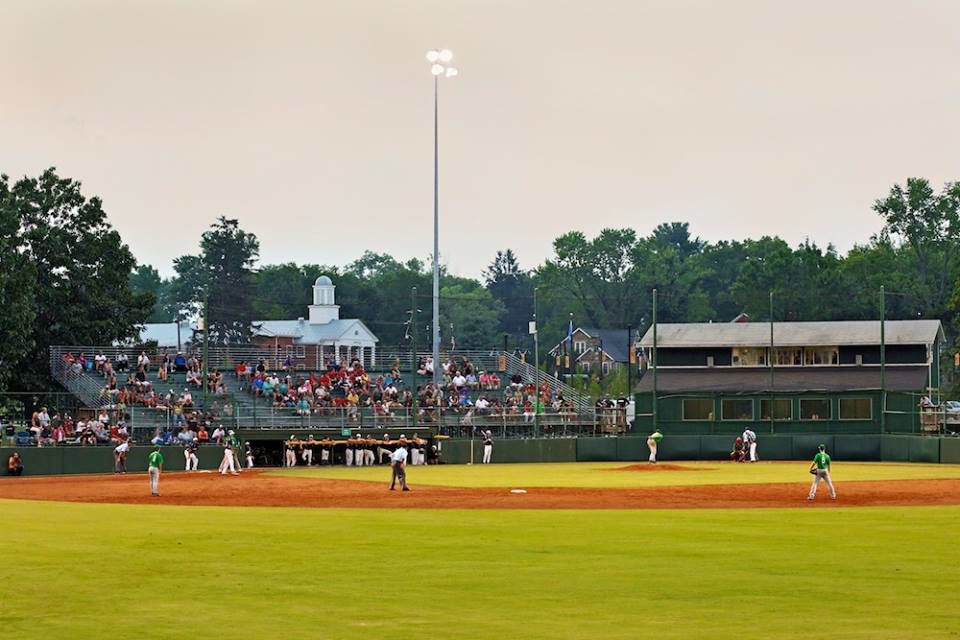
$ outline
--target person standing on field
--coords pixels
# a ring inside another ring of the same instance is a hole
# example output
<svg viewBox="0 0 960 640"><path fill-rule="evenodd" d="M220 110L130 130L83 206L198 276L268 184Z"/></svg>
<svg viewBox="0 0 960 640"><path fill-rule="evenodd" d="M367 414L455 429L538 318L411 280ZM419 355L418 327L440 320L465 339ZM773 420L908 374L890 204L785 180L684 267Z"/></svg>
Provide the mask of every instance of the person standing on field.
<svg viewBox="0 0 960 640"><path fill-rule="evenodd" d="M226 475L228 472L232 475L238 475L238 472L236 468L236 463L234 450L228 440L224 440L223 445L223 457L219 469L221 475Z"/></svg>
<svg viewBox="0 0 960 640"><path fill-rule="evenodd" d="M293 433L290 437L284 444L285 457L284 466L289 468L296 466L296 456L297 442Z"/></svg>
<svg viewBox="0 0 960 640"><path fill-rule="evenodd" d="M656 430L647 437L647 445L650 453L648 460L650 464L656 464L657 460L657 452L658 446L663 437L662 433L660 429L654 429Z"/></svg>
<svg viewBox="0 0 960 640"><path fill-rule="evenodd" d="M484 432L483 449L483 457L482 464L489 464L492 458L493 442L491 430L487 430Z"/></svg>
<svg viewBox="0 0 960 640"><path fill-rule="evenodd" d="M394 491L398 480L403 491L411 491L406 483L405 470L406 462L408 453L406 440L401 437L399 445L390 456L392 472L391 484L389 490Z"/></svg>
<svg viewBox="0 0 960 640"><path fill-rule="evenodd" d="M254 454L251 446L249 441L244 442L245 456L246 461L247 469L254 469Z"/></svg>
<svg viewBox="0 0 960 640"><path fill-rule="evenodd" d="M185 463L185 471L198 471L198 451L199 443L197 438L195 438L190 442L186 444L184 451Z"/></svg>
<svg viewBox="0 0 960 640"><path fill-rule="evenodd" d="M744 444L748 454L748 458L751 463L757 461L757 435L753 430L748 427L744 431L742 436Z"/></svg>
<svg viewBox="0 0 960 640"><path fill-rule="evenodd" d="M831 499L836 500L836 492L832 482L830 473L831 463L831 457L826 453L824 444L818 445L818 452L811 463L810 472L814 477L808 498L812 502L815 498L818 486L821 481L825 481L830 493Z"/></svg>
<svg viewBox="0 0 960 640"><path fill-rule="evenodd" d="M159 497L159 481L164 459L159 445L155 445L154 450L148 456L148 472L150 483L151 495L155 497Z"/></svg>
<svg viewBox="0 0 960 640"><path fill-rule="evenodd" d="M115 462L115 473L125 474L127 471L126 464L127 456L130 446L129 440L127 440L118 445L114 450Z"/></svg>

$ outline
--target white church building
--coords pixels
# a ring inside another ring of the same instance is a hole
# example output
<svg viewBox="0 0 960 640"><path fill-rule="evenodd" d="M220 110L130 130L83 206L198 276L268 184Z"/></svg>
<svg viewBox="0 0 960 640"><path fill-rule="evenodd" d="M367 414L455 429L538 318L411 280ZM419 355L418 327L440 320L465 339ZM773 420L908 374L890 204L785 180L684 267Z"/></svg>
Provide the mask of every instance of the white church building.
<svg viewBox="0 0 960 640"><path fill-rule="evenodd" d="M375 361L378 338L360 319L340 319L340 308L335 299L335 286L328 276L319 276L313 287L313 302L308 308L308 315L294 320L282 320L254 321L253 326L253 344L272 349L279 361L291 357L297 368L312 370L322 370L332 358L345 365L355 358L359 359L365 368L371 368Z"/></svg>

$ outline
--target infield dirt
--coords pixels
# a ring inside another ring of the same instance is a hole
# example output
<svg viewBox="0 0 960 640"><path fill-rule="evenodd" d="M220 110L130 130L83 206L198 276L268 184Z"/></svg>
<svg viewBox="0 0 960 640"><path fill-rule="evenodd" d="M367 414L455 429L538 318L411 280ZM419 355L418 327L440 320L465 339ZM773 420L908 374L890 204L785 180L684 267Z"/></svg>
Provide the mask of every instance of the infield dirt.
<svg viewBox="0 0 960 640"><path fill-rule="evenodd" d="M93 503L338 508L515 509L588 509L747 508L960 505L960 479L876 481L851 481L838 484L839 500L831 501L823 487L815 502L806 501L808 483L790 483L694 486L671 486L632 489L520 487L528 489L526 494L511 493L510 488L463 488L413 485L411 492L388 491L386 471L383 482L301 478L247 471L237 476L221 476L215 473L168 472L162 475L159 498L151 498L146 474L5 478L0 481L0 499L13 499Z"/></svg>

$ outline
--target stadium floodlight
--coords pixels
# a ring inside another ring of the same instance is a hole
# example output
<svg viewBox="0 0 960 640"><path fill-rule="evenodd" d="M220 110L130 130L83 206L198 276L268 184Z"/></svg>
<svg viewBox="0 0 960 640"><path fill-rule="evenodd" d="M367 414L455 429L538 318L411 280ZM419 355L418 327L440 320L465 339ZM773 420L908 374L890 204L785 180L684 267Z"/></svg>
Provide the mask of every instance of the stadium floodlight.
<svg viewBox="0 0 960 640"><path fill-rule="evenodd" d="M448 49L432 49L426 53L426 59L430 65L430 70L434 80L434 218L433 279L432 339L433 377L434 385L440 388L442 384L442 367L440 357L439 282L439 194L438 171L439 166L438 127L438 81L440 77L452 78L458 75L458 69L449 64L453 58L453 52Z"/></svg>

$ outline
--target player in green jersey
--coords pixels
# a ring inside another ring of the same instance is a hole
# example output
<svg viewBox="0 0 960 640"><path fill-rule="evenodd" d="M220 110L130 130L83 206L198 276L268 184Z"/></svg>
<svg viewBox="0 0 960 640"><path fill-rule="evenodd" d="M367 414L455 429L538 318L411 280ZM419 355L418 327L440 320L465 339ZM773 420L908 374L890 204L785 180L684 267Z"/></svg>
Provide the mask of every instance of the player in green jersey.
<svg viewBox="0 0 960 640"><path fill-rule="evenodd" d="M151 495L157 497L159 496L159 481L164 459L160 451L160 446L156 445L153 450L148 456L148 473L150 481Z"/></svg>
<svg viewBox="0 0 960 640"><path fill-rule="evenodd" d="M815 499L818 486L821 481L825 481L829 490L831 498L836 500L836 492L832 482L830 473L831 461L831 457L826 453L824 444L820 444L818 448L818 452L811 463L810 472L814 477L808 497L810 501Z"/></svg>

